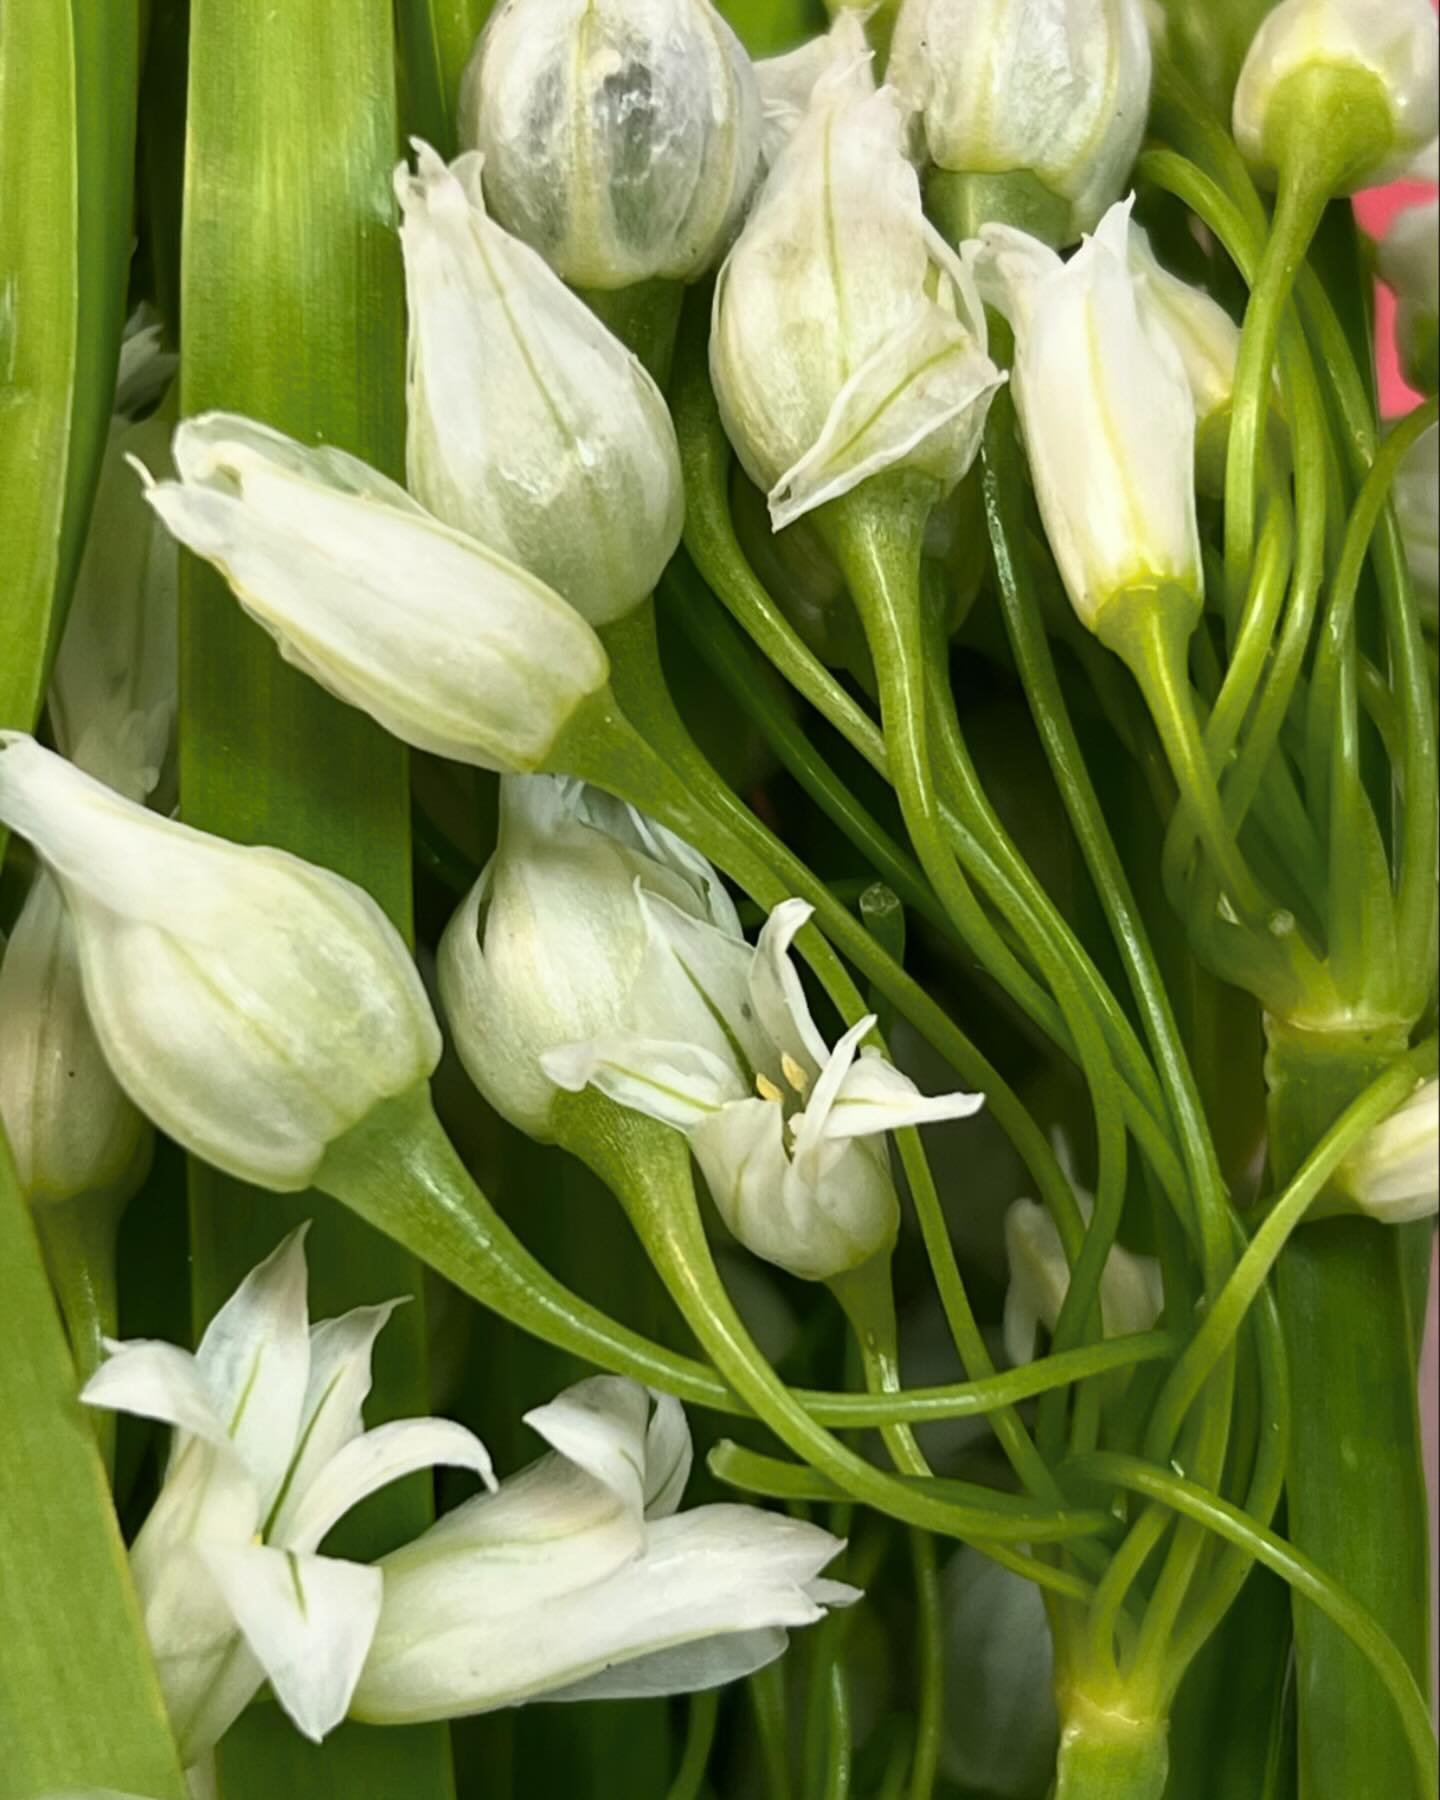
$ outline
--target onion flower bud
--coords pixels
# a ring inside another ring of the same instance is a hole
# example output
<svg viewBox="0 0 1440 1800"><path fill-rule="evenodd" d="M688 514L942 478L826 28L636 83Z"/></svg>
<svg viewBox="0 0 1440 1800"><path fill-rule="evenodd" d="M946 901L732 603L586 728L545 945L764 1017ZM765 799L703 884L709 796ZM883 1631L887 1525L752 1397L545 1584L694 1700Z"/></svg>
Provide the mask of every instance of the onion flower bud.
<svg viewBox="0 0 1440 1800"><path fill-rule="evenodd" d="M597 1376L525 1416L551 1452L490 1493L463 1504L412 1544L381 1560L384 1594L374 1641L356 1689L352 1716L374 1724L410 1723L478 1714L531 1701L640 1698L716 1687L752 1673L783 1654L789 1629L809 1625L860 1595L819 1573L844 1545L819 1527L752 1507L723 1504L679 1511L692 1460L690 1434L680 1405L625 1380Z"/></svg>
<svg viewBox="0 0 1440 1800"><path fill-rule="evenodd" d="M1374 1127L1337 1173L1335 1188L1359 1211L1388 1224L1401 1225L1434 1218L1440 1205L1440 1083L1433 1078L1417 1089L1390 1117Z"/></svg>
<svg viewBox="0 0 1440 1800"><path fill-rule="evenodd" d="M677 837L608 795L567 777L510 777L503 782L497 852L443 936L438 969L442 1001L467 1072L491 1105L518 1128L541 1141L551 1138L550 1112L561 1090L541 1065L545 1053L593 1036L670 1025L672 1033L722 1053L726 1031L711 1011L700 989L725 978L712 959L699 968L701 987L691 985L653 942L652 908L676 914L713 934L704 940L725 959L741 936L738 917L723 883L708 862Z"/></svg>
<svg viewBox="0 0 1440 1800"><path fill-rule="evenodd" d="M1233 126L1237 143L1258 173L1273 178L1287 157L1286 137L1298 127L1307 128L1307 140L1328 138L1327 152L1337 159L1337 191L1350 191L1400 178L1440 130L1440 56L1435 15L1429 0L1284 0L1261 22L1243 66L1234 99ZM1353 76L1352 103L1344 116L1317 117L1305 94L1308 76Z"/></svg>
<svg viewBox="0 0 1440 1800"><path fill-rule="evenodd" d="M1155 309L1145 303L1132 264L1129 202L1113 207L1097 231L1067 263L1037 240L1005 227L990 227L965 252L976 268L984 295L1006 315L1016 332L1014 388L1042 517L1072 604L1082 621L1094 631L1108 603L1132 591L1173 585L1190 597L1198 616L1203 580L1195 491L1195 405L1185 363Z"/></svg>
<svg viewBox="0 0 1440 1800"><path fill-rule="evenodd" d="M478 155L465 155L450 169L426 145L417 145L418 173L397 172L409 306L408 477L410 489L429 511L544 581L597 627L619 618L647 599L679 543L684 511L683 484L673 423L661 393L643 367L529 247L504 231L486 215Z"/></svg>
<svg viewBox="0 0 1440 1800"><path fill-rule="evenodd" d="M1070 1287L1070 1273L1058 1230L1046 1209L1033 1201L1019 1199L1007 1211L1005 1231L1010 1273L1004 1312L1005 1352L1013 1365L1020 1366L1035 1360L1038 1330L1053 1334ZM1152 1258L1138 1256L1117 1245L1110 1251L1100 1285L1101 1314L1106 1337L1152 1330L1163 1309L1164 1297L1159 1266ZM1080 1192L1076 1199L1087 1226L1095 1210L1091 1197Z"/></svg>
<svg viewBox="0 0 1440 1800"><path fill-rule="evenodd" d="M1434 394L1440 386L1440 246L1437 242L1437 228L1440 224L1440 201L1433 199L1399 213L1379 249L1379 273L1397 298L1397 340L1403 372L1410 385L1425 394Z"/></svg>
<svg viewBox="0 0 1440 1800"><path fill-rule="evenodd" d="M1064 207L1066 242L1093 228L1126 186L1148 117L1151 75L1151 43L1141 0L902 0L887 76L920 115L930 156L942 172L963 175L1029 174Z"/></svg>
<svg viewBox="0 0 1440 1800"><path fill-rule="evenodd" d="M441 524L398 486L357 459L335 449L306 447L249 419L215 412L182 423L173 440L179 480L149 487L149 500L178 541L221 569L244 609L274 637L287 661L415 747L489 769L524 770L541 765L580 706L608 682L609 662L592 628L555 592L504 556Z"/></svg>
<svg viewBox="0 0 1440 1800"><path fill-rule="evenodd" d="M762 142L760 104L751 64L739 41L708 0L502 0L481 37L461 85L460 129L463 145L484 153L486 194L499 223L537 250L568 283L596 289L620 289L655 279L692 282L713 269L730 241L754 182Z"/></svg>
<svg viewBox="0 0 1440 1800"><path fill-rule="evenodd" d="M86 1006L105 1060L136 1106L191 1152L240 1179L281 1192L310 1187L329 1147L385 1102L425 1082L439 1060L441 1038L418 975L398 934L372 899L348 881L277 850L238 846L167 820L123 799L21 734L0 732L0 821L28 837L61 890L76 936Z"/></svg>
<svg viewBox="0 0 1440 1800"><path fill-rule="evenodd" d="M772 168L808 111L817 85L828 73L868 62L871 54L866 35L866 13L852 8L837 11L828 32L805 42L796 49L758 61L755 66L764 123L764 164Z"/></svg>
<svg viewBox="0 0 1440 1800"><path fill-rule="evenodd" d="M194 1354L158 1340L117 1343L80 1396L89 1405L160 1421L175 1433L160 1492L131 1550L131 1566L160 1682L183 1760L192 1765L206 1754L267 1682L299 1731L318 1742L344 1718L381 1613L381 1571L318 1552L322 1540L355 1505L392 1482L436 1465L466 1468L493 1486L489 1456L469 1431L442 1418L407 1419L363 1430L374 1343L399 1302L365 1308L310 1326L303 1226L245 1279L211 1321Z"/></svg>
<svg viewBox="0 0 1440 1800"><path fill-rule="evenodd" d="M717 285L710 357L716 395L728 434L749 477L767 494L776 531L884 471L907 471L933 481L940 499L960 482L977 453L990 398L1003 379L987 355L984 316L970 278L925 220L918 177L904 154L904 116L892 90L875 91L869 64L834 64L816 85L809 107L775 166Z"/></svg>

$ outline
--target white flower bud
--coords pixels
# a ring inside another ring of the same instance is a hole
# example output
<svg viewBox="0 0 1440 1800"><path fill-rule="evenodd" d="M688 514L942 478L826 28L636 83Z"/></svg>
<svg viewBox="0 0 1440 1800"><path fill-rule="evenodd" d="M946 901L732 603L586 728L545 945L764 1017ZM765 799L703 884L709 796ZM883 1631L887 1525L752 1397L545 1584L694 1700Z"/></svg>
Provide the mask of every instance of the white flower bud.
<svg viewBox="0 0 1440 1800"><path fill-rule="evenodd" d="M1003 379L986 354L984 318L969 277L925 220L917 175L904 155L902 111L892 90L875 91L869 63L831 66L773 171L717 285L711 363L717 399L731 440L751 480L768 493L776 531L887 469L915 471L950 492L968 470L977 452L990 398Z"/></svg>
<svg viewBox="0 0 1440 1800"><path fill-rule="evenodd" d="M658 955L646 900L711 929L709 957L696 964L700 982L725 985L723 962L741 936L738 918L721 880L707 862L680 839L604 793L567 777L510 777L503 782L497 852L442 939L438 969L441 998L467 1072L488 1101L518 1128L539 1139L550 1137L550 1112L560 1090L541 1066L544 1053L577 1041L627 1030L646 1032L667 1022L673 1034L723 1052L726 1033L696 986L681 978L669 959Z"/></svg>
<svg viewBox="0 0 1440 1800"><path fill-rule="evenodd" d="M182 1145L229 1174L278 1191L309 1187L327 1149L385 1100L405 1093L430 1076L441 1050L438 1028L404 943L374 901L348 881L274 849L241 847L163 819L123 799L22 734L0 733L0 821L29 838L61 888L77 941L86 1005L106 1061L136 1106Z"/></svg>
<svg viewBox="0 0 1440 1800"><path fill-rule="evenodd" d="M902 0L887 76L921 115L931 157L943 171L960 174L1031 173L1047 190L1070 206L1072 240L1093 226L1124 190L1144 132L1149 106L1152 55L1143 0Z"/></svg>
<svg viewBox="0 0 1440 1800"><path fill-rule="evenodd" d="M1431 426L1411 449L1402 462L1395 484L1394 497L1411 573L1426 624L1432 633L1436 630L1440 608L1440 426Z"/></svg>
<svg viewBox="0 0 1440 1800"><path fill-rule="evenodd" d="M433 514L543 580L597 627L621 617L648 598L679 542L684 516L683 479L671 416L651 376L534 251L487 218L480 183L480 157L465 155L450 170L428 146L417 145L418 173L397 172L409 306L408 477L411 491Z"/></svg>
<svg viewBox="0 0 1440 1800"><path fill-rule="evenodd" d="M1408 382L1421 393L1434 394L1440 384L1440 246L1437 242L1437 229L1440 225L1440 200L1433 199L1400 212L1379 248L1379 275L1394 292L1397 300L1397 341L1403 371Z"/></svg>
<svg viewBox="0 0 1440 1800"><path fill-rule="evenodd" d="M1046 1791L1054 1773L1059 1730L1053 1691L1053 1644L1040 1588L968 1546L953 1555L942 1578L946 1678L941 1760L945 1774L958 1788L1003 1800L1024 1800Z"/></svg>
<svg viewBox="0 0 1440 1800"><path fill-rule="evenodd" d="M61 1202L97 1194L127 1195L144 1173L151 1145L150 1127L116 1082L93 1031L85 1005L75 936L55 881L42 871L36 878L0 962L0 1112L23 1193L31 1203Z"/></svg>
<svg viewBox="0 0 1440 1800"><path fill-rule="evenodd" d="M1433 1078L1417 1089L1391 1116L1373 1129L1337 1172L1336 1186L1359 1210L1387 1224L1401 1225L1435 1217L1440 1203L1440 1083Z"/></svg>
<svg viewBox="0 0 1440 1800"><path fill-rule="evenodd" d="M414 747L482 767L512 771L541 765L577 709L608 681L609 661L592 628L559 596L519 566L438 521L386 477L340 450L306 447L249 419L215 412L184 422L174 437L179 480L150 487L149 500L176 538L221 569L244 609L274 637L286 659Z"/></svg>
<svg viewBox="0 0 1440 1800"><path fill-rule="evenodd" d="M1374 104L1343 122L1344 179L1347 192L1399 178L1440 130L1440 58L1435 15L1429 0L1283 0L1260 24L1243 66L1234 99L1233 130L1242 151L1259 173L1273 178L1286 154L1284 138L1294 122L1297 90L1293 78L1316 70L1352 74L1364 82ZM1318 138L1329 125L1338 131L1342 122L1316 118L1311 128Z"/></svg>
<svg viewBox="0 0 1440 1800"><path fill-rule="evenodd" d="M1195 405L1182 356L1152 307L1143 303L1131 260L1130 202L1112 208L1093 237L1066 263L1039 241L1005 227L987 227L979 242L965 247L986 298L1005 312L1016 332L1014 388L1042 517L1072 604L1091 630L1108 603L1129 591L1174 583L1198 602L1204 590L1195 493Z"/></svg>
<svg viewBox="0 0 1440 1800"><path fill-rule="evenodd" d="M1005 1231L1010 1277L1005 1306L1004 1329L1006 1353L1012 1365L1019 1366L1035 1360L1039 1328L1053 1334L1069 1290L1070 1272L1058 1231L1046 1208L1028 1200L1018 1200L1007 1211ZM1164 1292L1159 1266L1153 1259L1135 1255L1118 1244L1110 1251L1100 1285L1101 1316L1106 1337L1152 1330L1164 1307ZM1087 1226L1093 1216L1094 1202L1088 1194L1076 1193L1077 1203Z"/></svg>
<svg viewBox="0 0 1440 1800"><path fill-rule="evenodd" d="M464 146L484 152L486 190L496 219L542 254L565 281L600 289L624 288L657 278L689 282L707 273L723 255L753 185L760 151L760 103L749 58L709 0L501 0L479 42L460 90L460 132Z"/></svg>
<svg viewBox="0 0 1440 1800"><path fill-rule="evenodd" d="M539 1699L560 1701L636 1698L711 1688L742 1678L776 1659L786 1649L786 1634L860 1598L855 1590L820 1575L844 1545L819 1527L752 1507L720 1504L679 1511L691 1463L691 1437L681 1407L670 1397L654 1401L636 1383L599 1376L575 1386L525 1419L552 1450L491 1494L478 1496L442 1519L416 1542L383 1559L384 1597L374 1641L354 1695L353 1717L373 1723L396 1724L474 1715Z"/></svg>

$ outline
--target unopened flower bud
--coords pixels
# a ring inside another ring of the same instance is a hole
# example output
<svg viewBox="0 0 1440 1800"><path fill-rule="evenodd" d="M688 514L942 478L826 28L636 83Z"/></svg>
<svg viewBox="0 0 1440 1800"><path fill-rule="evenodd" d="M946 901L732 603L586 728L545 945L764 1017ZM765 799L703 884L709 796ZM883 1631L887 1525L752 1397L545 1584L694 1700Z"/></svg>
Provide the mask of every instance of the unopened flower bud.
<svg viewBox="0 0 1440 1800"><path fill-rule="evenodd" d="M829 31L785 53L763 59L755 64L764 120L764 162L772 168L807 113L817 85L830 71L868 62L871 54L866 35L866 14L855 7L838 10Z"/></svg>
<svg viewBox="0 0 1440 1800"><path fill-rule="evenodd" d="M77 942L86 1006L105 1059L135 1105L187 1149L230 1174L281 1192L309 1187L328 1148L384 1102L426 1081L439 1058L440 1036L419 978L398 934L370 896L340 877L274 849L240 847L159 817L124 799L19 733L0 733L0 821L29 838L62 892Z"/></svg>
<svg viewBox="0 0 1440 1800"><path fill-rule="evenodd" d="M1007 315L1017 335L1013 384L1043 522L1072 603L1082 621L1094 630L1105 606L1128 592L1175 585L1198 607L1204 588L1195 496L1195 405L1184 361L1153 307L1143 303L1131 256L1130 202L1112 208L1092 238L1066 263L1035 239L1005 227L987 227L979 243L965 247L987 297Z"/></svg>
<svg viewBox="0 0 1440 1800"><path fill-rule="evenodd" d="M1440 129L1440 62L1435 15L1429 0L1283 0L1260 24L1243 66L1235 96L1233 122L1236 141L1258 173L1272 178L1292 155L1324 154L1335 163L1335 190L1347 192L1399 178ZM1309 78L1346 79L1350 102L1341 115L1331 103L1323 114L1308 96ZM1298 129L1304 135L1293 153L1288 143Z"/></svg>
<svg viewBox="0 0 1440 1800"><path fill-rule="evenodd" d="M933 481L937 498L953 489L975 459L990 398L1003 379L986 354L984 317L971 281L925 221L917 175L905 157L903 112L892 90L875 91L869 64L833 65L817 84L808 110L773 170L717 285L711 364L717 399L732 444L751 479L768 494L776 531L884 471L906 471Z"/></svg>
<svg viewBox="0 0 1440 1800"><path fill-rule="evenodd" d="M1014 1202L1006 1216L1005 1230L1010 1279L1005 1305L1004 1328L1006 1355L1017 1367L1035 1360L1038 1330L1053 1334L1069 1290L1070 1272L1058 1231L1047 1209L1030 1200ZM1137 1256L1117 1244L1110 1252L1100 1284L1101 1313L1106 1336L1150 1331L1163 1311L1164 1297L1159 1265L1151 1258ZM1076 1199L1087 1225L1093 1214L1093 1199L1082 1192Z"/></svg>
<svg viewBox="0 0 1440 1800"><path fill-rule="evenodd" d="M1433 1078L1417 1089L1391 1116L1373 1129L1339 1169L1335 1184L1357 1209L1387 1224L1402 1225L1435 1217L1440 1201L1440 1083Z"/></svg>
<svg viewBox="0 0 1440 1800"><path fill-rule="evenodd" d="M175 537L222 570L244 609L275 638L285 658L413 747L489 769L523 770L541 765L576 712L608 680L608 659L592 628L558 594L507 558L439 522L396 484L343 451L307 447L239 415L212 413L184 422L174 437L178 481L151 486L147 497Z"/></svg>
<svg viewBox="0 0 1440 1800"><path fill-rule="evenodd" d="M496 225L486 214L478 155L466 155L449 168L427 145L417 145L417 174L397 173L409 304L408 475L411 491L435 516L518 564L549 585L594 626L619 618L647 599L679 543L685 509L679 455L669 411L651 376L531 248Z"/></svg>
<svg viewBox="0 0 1440 1800"><path fill-rule="evenodd" d="M902 0L887 76L921 116L931 158L943 172L964 175L1030 174L1068 210L1067 242L1093 227L1124 190L1142 137L1149 108L1151 51L1143 0Z"/></svg>
<svg viewBox="0 0 1440 1800"><path fill-rule="evenodd" d="M1379 249L1379 273L1397 298L1397 343L1405 379L1420 392L1433 395L1440 386L1440 246L1437 242L1437 228L1440 224L1440 201L1434 200L1406 209L1397 216Z"/></svg>
<svg viewBox="0 0 1440 1800"><path fill-rule="evenodd" d="M703 956L695 961L696 981L676 980L676 967L656 950L649 907L670 909L714 934L696 933L696 945L724 949L742 937L734 906L714 869L680 839L613 798L568 777L511 777L502 783L499 841L495 855L445 933L438 962L443 1004L467 1072L491 1105L518 1128L543 1141L551 1136L550 1114L560 1090L541 1065L544 1054L567 1044L628 1029L645 1032L665 1021L671 1034L723 1050L727 1036L704 999L703 987L724 976Z"/></svg>
<svg viewBox="0 0 1440 1800"><path fill-rule="evenodd" d="M85 1004L75 935L56 884L44 871L37 876L0 961L0 1116L13 1154L21 1191L32 1204L61 1202L93 1195L127 1197L144 1174L151 1146L150 1127L115 1080L91 1026Z"/></svg>
<svg viewBox="0 0 1440 1800"><path fill-rule="evenodd" d="M654 279L693 282L714 267L730 240L753 183L761 149L760 103L751 65L738 39L707 0L502 0L484 31L465 75L460 101L461 141L485 155L485 189L496 219L541 254L565 280L583 287L614 290Z"/></svg>

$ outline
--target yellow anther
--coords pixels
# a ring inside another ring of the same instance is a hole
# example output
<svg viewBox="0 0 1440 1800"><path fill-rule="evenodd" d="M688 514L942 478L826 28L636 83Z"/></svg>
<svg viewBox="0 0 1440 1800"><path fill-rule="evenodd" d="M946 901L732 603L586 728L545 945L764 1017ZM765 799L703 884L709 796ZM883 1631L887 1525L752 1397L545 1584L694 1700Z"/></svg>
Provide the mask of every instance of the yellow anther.
<svg viewBox="0 0 1440 1800"><path fill-rule="evenodd" d="M760 1097L766 1100L783 1104L784 1096L781 1089L762 1073L756 1073L756 1088Z"/></svg>
<svg viewBox="0 0 1440 1800"><path fill-rule="evenodd" d="M782 1069L786 1079L797 1094L805 1094L809 1084L808 1074L798 1062L787 1053L782 1053Z"/></svg>

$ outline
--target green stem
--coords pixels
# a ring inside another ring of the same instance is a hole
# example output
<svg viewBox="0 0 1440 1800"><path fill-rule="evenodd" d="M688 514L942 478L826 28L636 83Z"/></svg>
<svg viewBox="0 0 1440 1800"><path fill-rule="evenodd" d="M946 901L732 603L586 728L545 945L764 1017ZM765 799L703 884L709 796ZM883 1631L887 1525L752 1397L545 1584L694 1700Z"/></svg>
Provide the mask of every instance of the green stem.
<svg viewBox="0 0 1440 1800"><path fill-rule="evenodd" d="M1369 1772L1347 1790L1350 1800L1362 1794L1402 1795L1411 1792L1431 1800L1440 1790L1436 1775L1433 1731L1427 1702L1408 1662L1377 1620L1340 1585L1299 1550L1257 1524L1240 1509L1193 1482L1135 1458L1100 1451L1067 1465L1067 1473L1107 1487L1120 1486L1154 1500L1241 1548L1255 1560L1279 1575L1357 1648L1364 1666L1374 1669L1401 1723L1411 1759L1398 1785L1375 1785ZM1418 1775L1418 1785L1412 1789L1409 1776Z"/></svg>
<svg viewBox="0 0 1440 1800"><path fill-rule="evenodd" d="M1076 1520L1064 1513L1020 1515L971 1503L940 1502L886 1474L848 1449L813 1419L758 1352L721 1284L699 1214L686 1142L680 1134L629 1111L595 1093L563 1097L557 1108L559 1141L604 1180L624 1208L653 1265L718 1370L786 1446L850 1497L905 1523L986 1548L1008 1541L1043 1541L1053 1528L1068 1536Z"/></svg>
<svg viewBox="0 0 1440 1800"><path fill-rule="evenodd" d="M1133 1715L1118 1696L1113 1706L1078 1697L1064 1708L1062 1735L1058 1761L1055 1800L1162 1800L1169 1771L1168 1730L1165 1720Z"/></svg>
<svg viewBox="0 0 1440 1800"><path fill-rule="evenodd" d="M714 1689L693 1694L689 1702L685 1747L680 1766L668 1791L666 1800L699 1800L715 1740L719 1707L719 1693Z"/></svg>
<svg viewBox="0 0 1440 1800"><path fill-rule="evenodd" d="M1279 1297L1289 1348L1295 1419L1288 1480L1289 1525L1294 1542L1366 1608L1422 1681L1428 1668L1428 1515L1404 1270L1404 1231L1366 1219L1341 1218L1308 1225L1294 1234L1279 1265ZM1301 1600L1296 1607L1302 1784L1312 1799L1410 1791L1406 1744L1381 1700L1376 1673L1328 1615ZM1406 1054L1407 1032L1399 1025L1341 1033L1301 1032L1272 1019L1266 1074L1270 1090L1271 1162L1276 1182L1287 1182L1354 1104Z"/></svg>
<svg viewBox="0 0 1440 1800"><path fill-rule="evenodd" d="M747 1687L755 1713L770 1800L792 1800L793 1786L791 1778L786 1680L786 1659L780 1659L748 1679Z"/></svg>

